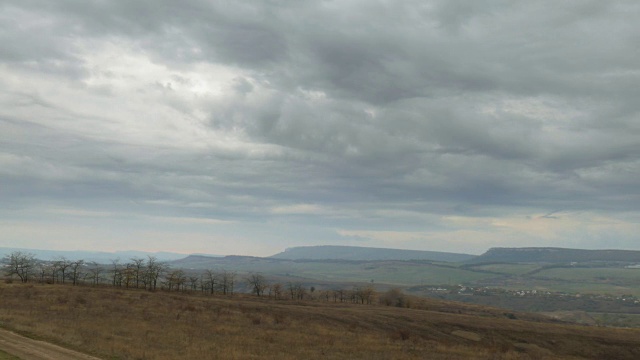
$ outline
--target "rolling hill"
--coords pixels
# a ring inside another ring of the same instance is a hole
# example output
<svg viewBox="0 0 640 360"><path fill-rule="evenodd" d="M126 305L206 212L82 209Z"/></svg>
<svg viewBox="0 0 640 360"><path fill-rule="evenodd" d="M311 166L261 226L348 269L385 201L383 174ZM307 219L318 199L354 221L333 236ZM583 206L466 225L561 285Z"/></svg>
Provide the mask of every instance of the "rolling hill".
<svg viewBox="0 0 640 360"><path fill-rule="evenodd" d="M619 262L640 263L640 251L624 250L591 250L562 248L542 247L528 247L524 248L492 248L483 254L468 260L468 262L477 263L491 263L495 262L508 263L556 263L589 262L599 261L606 262Z"/></svg>
<svg viewBox="0 0 640 360"><path fill-rule="evenodd" d="M429 299L411 298L411 308L341 302L319 298L298 301L236 294L232 296L202 294L196 291L144 291L137 289L58 285L2 284L0 288L0 317L4 328L107 359L378 359L637 359L640 354L640 330L573 325L534 315L486 307Z"/></svg>
<svg viewBox="0 0 640 360"><path fill-rule="evenodd" d="M347 246L326 246L306 246L289 248L282 252L274 255L269 258L296 260L352 260L356 261L387 260L423 260L449 262L460 262L469 260L475 257L474 255L444 252L411 250L380 248Z"/></svg>
<svg viewBox="0 0 640 360"><path fill-rule="evenodd" d="M186 254L167 252L124 251L109 252L99 251L79 251L50 250L36 249L16 248L0 247L0 258L4 257L14 252L20 252L32 254L39 260L50 261L61 258L65 258L69 260L83 260L87 262L109 263L113 260L118 259L122 261L127 261L134 257L145 258L148 256L154 256L160 261L170 261L184 258Z"/></svg>

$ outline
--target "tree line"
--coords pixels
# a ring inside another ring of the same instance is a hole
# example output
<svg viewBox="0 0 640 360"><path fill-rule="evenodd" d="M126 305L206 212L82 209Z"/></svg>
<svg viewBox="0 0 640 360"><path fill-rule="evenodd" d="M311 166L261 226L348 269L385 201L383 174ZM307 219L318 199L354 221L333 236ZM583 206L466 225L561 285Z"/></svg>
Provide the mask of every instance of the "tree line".
<svg viewBox="0 0 640 360"><path fill-rule="evenodd" d="M200 290L204 292L212 293L233 294L236 281L236 273L224 270L207 270L201 274L188 273L181 269L175 269L160 261L155 256L149 256L145 259L134 257L123 263L118 259L112 260L110 264L103 264L81 260L70 260L63 257L50 261L38 261L32 253L14 252L4 257L5 275L10 282L16 277L23 283L36 281L41 283L78 285L82 284L99 285L110 285L114 287L135 288L153 290L164 289L170 291Z"/></svg>
<svg viewBox="0 0 640 360"><path fill-rule="evenodd" d="M261 296L278 299L305 300L311 299L338 302L348 302L366 304L371 304L375 297L376 293L373 286L356 286L351 289L330 289L318 290L313 286L307 288L301 283L288 282L284 284L280 282L275 282L269 281L264 275L257 273L251 273L246 279L250 292L260 297Z"/></svg>
<svg viewBox="0 0 640 360"><path fill-rule="evenodd" d="M285 283L270 281L263 274L251 273L240 279L237 273L232 271L208 269L200 272L184 270L180 268L172 268L151 255L146 258L134 257L125 262L116 259L107 264L102 264L80 260L71 260L61 257L52 261L38 261L33 254L18 251L5 256L3 260L6 279L11 282L16 278L23 283L34 282L53 284L88 285L98 285L137 289L198 292L209 294L233 295L239 280L247 291L257 296L278 299L305 300L313 299L329 302L348 302L366 304L371 304L376 296L373 286L357 286L350 289L327 289L317 290L314 286L306 287L302 283L290 282Z"/></svg>

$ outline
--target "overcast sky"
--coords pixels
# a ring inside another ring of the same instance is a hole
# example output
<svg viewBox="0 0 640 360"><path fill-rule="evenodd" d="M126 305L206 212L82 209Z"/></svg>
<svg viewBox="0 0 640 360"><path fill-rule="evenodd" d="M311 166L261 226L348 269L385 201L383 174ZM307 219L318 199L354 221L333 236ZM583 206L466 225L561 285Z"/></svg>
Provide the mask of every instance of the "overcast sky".
<svg viewBox="0 0 640 360"><path fill-rule="evenodd" d="M477 253L499 246L541 246L640 249L640 4L636 1L422 1L197 1L152 0L144 1L0 0L0 246L68 250L135 250L268 256L291 246L329 244Z"/></svg>

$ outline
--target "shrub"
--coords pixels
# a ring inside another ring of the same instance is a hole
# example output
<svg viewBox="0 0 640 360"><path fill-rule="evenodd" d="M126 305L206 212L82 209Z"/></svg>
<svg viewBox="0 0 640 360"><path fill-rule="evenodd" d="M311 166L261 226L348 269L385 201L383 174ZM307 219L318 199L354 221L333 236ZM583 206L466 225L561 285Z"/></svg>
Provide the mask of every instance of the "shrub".
<svg viewBox="0 0 640 360"><path fill-rule="evenodd" d="M398 288L392 288L380 297L380 302L386 306L405 307L409 307L409 302L407 296Z"/></svg>

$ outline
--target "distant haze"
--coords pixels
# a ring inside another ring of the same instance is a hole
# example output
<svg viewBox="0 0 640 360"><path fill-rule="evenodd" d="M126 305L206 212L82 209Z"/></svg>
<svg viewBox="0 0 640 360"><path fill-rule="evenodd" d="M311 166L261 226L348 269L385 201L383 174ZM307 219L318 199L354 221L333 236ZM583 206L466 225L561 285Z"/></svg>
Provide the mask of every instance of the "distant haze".
<svg viewBox="0 0 640 360"><path fill-rule="evenodd" d="M298 260L299 259L310 260L324 260L328 259L341 260L427 260L435 261L458 262L470 260L476 256L466 254L439 252L409 250L346 246L307 246L301 247L288 248L283 252L274 255L269 258Z"/></svg>
<svg viewBox="0 0 640 360"><path fill-rule="evenodd" d="M0 259L12 253L17 252L34 255L34 257L40 260L50 261L64 258L68 260L83 260L86 262L95 262L104 264L119 260L122 264L128 262L133 258L141 258L146 260L150 255L161 261L169 261L181 259L187 256L187 254L172 253L166 252L157 252L153 253L138 251L97 252L85 251L63 251L39 249L5 248L0 248Z"/></svg>
<svg viewBox="0 0 640 360"><path fill-rule="evenodd" d="M638 54L640 1L453 1L449 0L371 1L366 0L237 2L145 0L76 1L25 0L0 2L0 247L101 251L131 250L269 256L289 247L328 244L479 254L492 247L548 246L593 249L640 249L640 63Z"/></svg>

